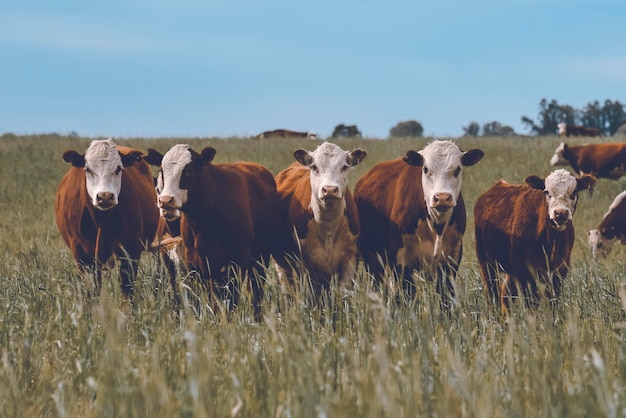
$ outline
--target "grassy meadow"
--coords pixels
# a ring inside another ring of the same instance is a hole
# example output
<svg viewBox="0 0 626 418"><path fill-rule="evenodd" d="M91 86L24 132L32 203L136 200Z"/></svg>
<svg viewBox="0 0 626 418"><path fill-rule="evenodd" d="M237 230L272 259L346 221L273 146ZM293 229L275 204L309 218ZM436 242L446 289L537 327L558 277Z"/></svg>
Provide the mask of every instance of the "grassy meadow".
<svg viewBox="0 0 626 418"><path fill-rule="evenodd" d="M434 284L420 280L415 300L398 300L394 295L374 289L361 268L352 292L346 295L331 291L324 304L312 308L304 298L289 298L282 292L274 270L268 270L262 322L254 322L252 310L243 305L231 313L210 309L202 292L187 278L188 291L182 309L175 311L168 280L155 256L144 255L135 287L136 296L132 310L122 296L116 271L105 275L101 295L89 298L81 283L76 266L56 228L53 205L56 186L69 166L60 157L66 148L84 152L91 139L56 136L4 136L0 138L0 308L0 417L527 417L626 417L626 252L618 245L605 261L594 262L586 245L587 230L596 227L615 196L626 188L626 180L600 179L593 194L581 193L574 220L577 236L569 278L564 283L561 301L555 312L542 305L533 314L518 303L507 322L485 300L474 251L473 210L475 199L497 179L520 183L528 174L546 175L553 169L548 162L560 138L460 138L457 142L462 149L481 148L486 154L481 162L464 170L463 192L468 210L468 229L464 239L464 256L457 281L458 306L450 316L440 312ZM295 148L315 149L318 140L185 138L116 139L117 143L145 151L149 146L162 152L183 141L199 151L208 144L217 148L216 161L252 160L266 165L275 175L292 162ZM408 149L420 150L430 139L358 139L337 140L342 149L364 148L369 156L350 173L351 185L376 162L405 155Z"/></svg>

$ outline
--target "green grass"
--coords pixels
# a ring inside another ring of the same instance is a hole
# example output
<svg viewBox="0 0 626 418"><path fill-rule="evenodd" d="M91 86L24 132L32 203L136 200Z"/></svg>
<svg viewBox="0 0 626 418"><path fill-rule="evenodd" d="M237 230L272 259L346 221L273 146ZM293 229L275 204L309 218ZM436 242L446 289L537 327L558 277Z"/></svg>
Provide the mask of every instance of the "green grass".
<svg viewBox="0 0 626 418"><path fill-rule="evenodd" d="M441 314L434 284L420 281L415 301L405 301L373 288L363 271L359 271L353 291L345 295L332 290L324 304L311 307L301 295L284 295L273 270L269 270L263 320L257 323L246 304L231 313L210 309L190 278L182 280L189 289L183 309L174 313L168 280L155 258L147 254L142 260L132 310L122 297L116 274L106 274L101 295L88 297L69 252L55 228L53 204L56 185L69 166L60 158L64 149L85 150L90 139L42 136L0 137L0 215L0 416L13 417L310 417L416 417L614 417L626 415L626 256L619 247L603 262L594 262L586 245L586 230L596 227L615 195L624 189L626 181L599 180L593 196L582 192L574 222L577 233L570 275L564 285L562 299L554 313L544 305L532 313L517 305L507 323L484 299L474 251L472 215L475 199L499 177L518 184L529 174L547 175L552 169L547 162L560 141L557 137L533 138L462 138L457 141L463 149L482 148L486 155L480 163L465 170L463 188L469 219L457 289L459 305L452 315ZM218 150L216 161L251 160L264 164L275 174L293 161L292 152L299 147L314 149L317 141L180 138L121 139L116 142L145 150L150 146L164 153L174 143L184 142L199 150L209 144ZM408 149L420 150L430 139L345 139L336 142L346 150L359 146L369 152L366 160L351 173L351 186L374 163L404 155Z"/></svg>

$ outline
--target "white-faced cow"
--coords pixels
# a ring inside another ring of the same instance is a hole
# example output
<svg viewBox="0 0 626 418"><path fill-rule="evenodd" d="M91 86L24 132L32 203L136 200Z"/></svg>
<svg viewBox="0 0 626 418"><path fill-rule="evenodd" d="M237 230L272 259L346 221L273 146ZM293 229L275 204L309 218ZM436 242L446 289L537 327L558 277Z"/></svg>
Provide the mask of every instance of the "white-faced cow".
<svg viewBox="0 0 626 418"><path fill-rule="evenodd" d="M626 174L626 143L607 143L595 144L575 145L569 146L562 142L556 149L554 154L551 158L550 163L553 166L571 165L575 172L581 175L586 174L590 174L598 178L618 179Z"/></svg>
<svg viewBox="0 0 626 418"><path fill-rule="evenodd" d="M623 245L626 245L626 190L617 195L609 207L600 224L597 229L589 230L588 242L594 257L605 258L612 250L613 245L618 241Z"/></svg>
<svg viewBox="0 0 626 418"><path fill-rule="evenodd" d="M535 307L542 296L554 304L560 296L561 280L566 277L570 264L570 256L574 241L574 227L572 221L578 199L578 193L591 187L596 181L595 177L587 175L577 178L566 170L558 169L544 179L534 175L525 178L526 185L516 185L500 180L478 198L474 209L476 252L488 299L494 303L499 302L503 313L508 314L512 298L516 298L521 290L528 306ZM498 275L501 271L505 276L500 285Z"/></svg>
<svg viewBox="0 0 626 418"><path fill-rule="evenodd" d="M297 161L277 175L276 179L283 217L286 221L281 236L281 247L284 251L284 255L276 258L279 264L288 277L292 277L292 257L301 255L303 264L310 276L314 291L318 292L322 289L328 287L333 276L337 275L339 286L348 287L356 272L358 251L357 242L359 234L359 220L353 196L348 188L348 170L358 164L366 157L366 152L358 148L350 152L342 150L338 145L325 142L312 152L301 149L294 152L294 156Z"/></svg>
<svg viewBox="0 0 626 418"><path fill-rule="evenodd" d="M302 132L283 129L276 129L278 130L266 131L262 132L261 134L257 135L257 138L300 138L317 139L317 135L313 133L309 132Z"/></svg>
<svg viewBox="0 0 626 418"><path fill-rule="evenodd" d="M244 162L213 164L216 149L207 146L199 153L182 143L172 147L161 159L154 162L161 167L157 180L157 203L162 217L172 220L182 216L180 226L186 264L189 269L197 271L204 280L208 282L212 294L220 299L226 298L237 304L239 291L233 280L233 271L240 269L252 289L255 305L258 309L262 294L261 279L257 275L260 262L267 262L275 247L275 238L279 225L278 199L274 177L266 168L256 163Z"/></svg>
<svg viewBox="0 0 626 418"><path fill-rule="evenodd" d="M65 151L62 158L73 165L62 179L57 190L55 204L56 220L60 233L70 249L84 277L94 274L96 287L100 289L101 270L114 267L116 257L121 261L120 273L122 290L128 297L132 294L138 261L142 252L148 248L156 233L159 216L152 176L148 164L143 161L141 152L117 145L110 139L92 142L84 155L74 151Z"/></svg>
<svg viewBox="0 0 626 418"><path fill-rule="evenodd" d="M466 213L461 190L463 167L474 165L485 155L481 150L475 149L464 152L452 141L435 140L420 151L408 151L406 157L380 163L376 165L360 178L355 187L355 197L360 217L361 235L359 240L361 253L370 270L378 280L382 280L386 262L401 275L403 288L410 294L414 291L413 270L421 270L430 278L436 278L438 291L442 296L442 307L448 307L449 297L454 297L454 280L462 255L462 239L466 226Z"/></svg>
<svg viewBox="0 0 626 418"><path fill-rule="evenodd" d="M596 128L590 128L582 126L574 125L570 125L562 122L557 125L558 129L558 135L567 137L572 136L579 136L594 137L603 136L600 130Z"/></svg>

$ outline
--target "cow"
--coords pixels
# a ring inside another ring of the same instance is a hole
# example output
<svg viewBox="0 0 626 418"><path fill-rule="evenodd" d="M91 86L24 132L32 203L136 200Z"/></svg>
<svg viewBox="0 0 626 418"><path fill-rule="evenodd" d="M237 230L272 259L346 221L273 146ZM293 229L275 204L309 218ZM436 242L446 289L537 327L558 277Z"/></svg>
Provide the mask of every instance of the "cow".
<svg viewBox="0 0 626 418"><path fill-rule="evenodd" d="M63 152L63 159L72 165L60 182L56 194L55 202L56 222L61 235L70 249L84 279L93 274L97 291L101 286L101 270L114 268L116 258L120 259L121 288L125 296L132 297L133 283L136 276L138 259L155 237L159 221L159 213L156 203L156 197L149 165L142 160L142 152L118 145L110 138L106 140L93 140L85 153L81 154L73 150Z"/></svg>
<svg viewBox="0 0 626 418"><path fill-rule="evenodd" d="M349 288L357 269L358 253L359 219L354 199L348 187L348 170L360 164L366 156L366 151L358 148L346 152L334 143L324 142L312 152L300 148L294 152L295 162L276 176L277 188L284 222L280 245L282 255L276 258L283 277L293 278L293 270L292 260L301 258L303 266L309 274L314 293L319 295L322 289L328 289L333 277L336 276L339 287L343 289Z"/></svg>
<svg viewBox="0 0 626 418"><path fill-rule="evenodd" d="M263 132L256 137L262 139L267 138L300 138L317 139L317 135L315 133L307 132L301 132L283 129L276 129L278 130L266 131Z"/></svg>
<svg viewBox="0 0 626 418"><path fill-rule="evenodd" d="M562 141L549 161L552 166L559 166L570 165L578 175L590 174L597 178L606 178L615 180L620 178L626 174L626 143L608 143L594 144L574 145L570 146Z"/></svg>
<svg viewBox="0 0 626 418"><path fill-rule="evenodd" d="M590 128L582 126L574 125L570 125L562 122L557 125L558 129L558 135L562 137L564 136L568 137L575 136L598 137L602 135L601 131L597 128Z"/></svg>
<svg viewBox="0 0 626 418"><path fill-rule="evenodd" d="M474 148L464 153L454 142L447 140L435 140L418 152L409 149L405 157L379 163L374 166L359 179L355 187L355 199L360 218L361 234L359 239L360 251L366 264L378 282L382 281L386 263L400 276L405 293L411 297L415 290L412 274L415 270L422 271L428 278L436 280L437 290L441 297L442 308L449 309L454 298L454 281L462 255L462 240L466 227L466 212L461 189L463 168L478 163L484 155L483 151Z"/></svg>
<svg viewBox="0 0 626 418"><path fill-rule="evenodd" d="M618 241L623 245L626 245L626 190L617 195L605 214L598 228L589 231L588 242L592 251L593 257L606 258L611 251L614 244Z"/></svg>
<svg viewBox="0 0 626 418"><path fill-rule="evenodd" d="M559 169L549 174L545 179L532 175L525 178L526 185L510 184L501 179L477 199L474 210L476 252L486 296L494 305L499 302L503 314L508 315L512 299L517 298L521 290L527 305L532 308L538 305L540 298L545 297L553 306L560 298L561 282L567 275L570 264L570 256L574 241L574 227L572 221L578 199L578 193L593 186L596 180L592 175L584 175L578 178L565 169ZM500 272L506 275L499 286L497 277Z"/></svg>
<svg viewBox="0 0 626 418"><path fill-rule="evenodd" d="M161 216L170 221L179 218L186 267L191 271L196 271L209 288L211 297L232 302L231 307L238 303L239 290L234 279L234 273L241 270L243 282L251 288L255 312L259 313L262 291L260 273L261 263L268 261L276 246L275 236L280 224L276 186L273 174L263 166L254 162L212 163L217 151L208 145L199 153L186 144L177 144L163 155L154 150L149 151L153 156L153 162L160 167L157 182L158 196L156 200Z"/></svg>

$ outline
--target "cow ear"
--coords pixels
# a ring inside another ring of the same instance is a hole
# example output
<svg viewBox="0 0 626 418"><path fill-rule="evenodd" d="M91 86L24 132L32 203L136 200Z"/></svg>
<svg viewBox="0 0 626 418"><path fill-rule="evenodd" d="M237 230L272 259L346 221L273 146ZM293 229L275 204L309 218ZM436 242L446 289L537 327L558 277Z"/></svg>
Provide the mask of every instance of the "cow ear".
<svg viewBox="0 0 626 418"><path fill-rule="evenodd" d="M71 163L74 167L82 168L86 165L85 164L84 154L80 154L77 152L73 150L68 150L63 153L63 158L65 162Z"/></svg>
<svg viewBox="0 0 626 418"><path fill-rule="evenodd" d="M526 184L528 184L531 188L539 190L544 190L545 188L545 181L539 177L535 175L531 175L527 177L524 180Z"/></svg>
<svg viewBox="0 0 626 418"><path fill-rule="evenodd" d="M479 149L471 149L463 154L461 161L463 166L471 166L477 163L481 160L484 155L483 151Z"/></svg>
<svg viewBox="0 0 626 418"><path fill-rule="evenodd" d="M153 166L161 166L163 155L157 151L151 148L148 148L148 154L143 156L144 161Z"/></svg>
<svg viewBox="0 0 626 418"><path fill-rule="evenodd" d="M577 179L577 191L587 190L588 189L592 189L596 182L596 177L589 175L585 174L581 178Z"/></svg>
<svg viewBox="0 0 626 418"><path fill-rule="evenodd" d="M298 149L293 154L296 160L297 161L302 164L306 166L308 166L312 163L312 159L308 151L307 151L303 149Z"/></svg>
<svg viewBox="0 0 626 418"><path fill-rule="evenodd" d="M422 166L424 162L424 159L422 155L417 152L413 150L408 150L410 151L407 151L406 155L403 159L406 163L412 166Z"/></svg>
<svg viewBox="0 0 626 418"><path fill-rule="evenodd" d="M362 162L365 157L366 157L367 153L363 150L359 148L358 148L354 150L348 155L347 161L348 165L353 166L355 166Z"/></svg>
<svg viewBox="0 0 626 418"><path fill-rule="evenodd" d="M213 148L209 146L207 146L202 150L200 155L202 163L204 164L208 164L212 162L215 156L217 151Z"/></svg>
<svg viewBox="0 0 626 418"><path fill-rule="evenodd" d="M123 167L129 167L133 165L137 162L142 160L142 153L139 151L134 150L126 154L124 154L120 153L120 155L122 162Z"/></svg>

